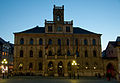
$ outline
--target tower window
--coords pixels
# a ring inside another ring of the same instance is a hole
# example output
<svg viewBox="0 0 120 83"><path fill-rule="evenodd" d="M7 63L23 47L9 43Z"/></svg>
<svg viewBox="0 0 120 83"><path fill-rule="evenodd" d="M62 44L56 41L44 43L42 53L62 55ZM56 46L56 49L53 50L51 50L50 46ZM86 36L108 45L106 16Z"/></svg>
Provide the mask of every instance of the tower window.
<svg viewBox="0 0 120 83"><path fill-rule="evenodd" d="M57 16L57 21L60 21L60 16Z"/></svg>
<svg viewBox="0 0 120 83"><path fill-rule="evenodd" d="M66 28L66 32L70 32L70 27L68 25Z"/></svg>
<svg viewBox="0 0 120 83"><path fill-rule="evenodd" d="M48 32L52 32L52 26L48 26Z"/></svg>

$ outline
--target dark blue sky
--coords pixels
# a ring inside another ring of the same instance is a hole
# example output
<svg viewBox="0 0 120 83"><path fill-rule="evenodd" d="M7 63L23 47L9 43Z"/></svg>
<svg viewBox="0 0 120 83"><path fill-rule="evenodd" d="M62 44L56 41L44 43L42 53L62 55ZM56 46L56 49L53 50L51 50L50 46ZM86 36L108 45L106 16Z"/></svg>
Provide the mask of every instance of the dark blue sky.
<svg viewBox="0 0 120 83"><path fill-rule="evenodd" d="M116 40L116 36L120 36L120 0L0 0L0 37L1 37L7 41L14 43L14 37L13 33L15 32L19 32L24 30L32 28L38 25L39 26L44 26L44 23L45 19L49 20L53 20L53 6L54 4L59 6L64 5L65 9L65 20L73 20L74 26L74 27L78 26L84 29L98 33L102 34L101 40L102 46L102 50L104 50L106 48L108 41L112 41Z"/></svg>

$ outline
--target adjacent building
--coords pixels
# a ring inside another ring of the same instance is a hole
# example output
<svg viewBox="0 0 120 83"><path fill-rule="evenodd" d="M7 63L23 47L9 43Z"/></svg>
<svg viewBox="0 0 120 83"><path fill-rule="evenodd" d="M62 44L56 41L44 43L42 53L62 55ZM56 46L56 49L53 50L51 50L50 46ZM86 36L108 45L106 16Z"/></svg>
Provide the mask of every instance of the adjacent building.
<svg viewBox="0 0 120 83"><path fill-rule="evenodd" d="M8 41L9 42L7 42L1 38L0 39L0 71L1 69L0 74L2 73L6 73L7 71L7 74L9 69L9 72L12 72L13 68L13 57L14 45ZM6 61L6 63L2 63L5 62ZM5 61L4 62L4 60L5 60Z"/></svg>
<svg viewBox="0 0 120 83"><path fill-rule="evenodd" d="M115 77L120 74L120 37L117 37L116 41L109 41L109 42L106 48L103 52L103 55L104 67L107 73L108 72L109 73L110 72L113 78L114 77Z"/></svg>
<svg viewBox="0 0 120 83"><path fill-rule="evenodd" d="M69 21L65 21L64 18L64 6L59 7L54 5L53 12L53 21L49 21L45 20L45 26L43 27L36 26L36 27L20 32L18 32L14 33L15 42L14 43L14 74L18 75L22 74L27 75L33 75L52 76L72 76L76 75L83 76L94 76L98 74L99 74L103 75L104 73L103 62L101 52L101 34L99 34L83 29L79 27L74 27L73 24L73 20Z"/></svg>

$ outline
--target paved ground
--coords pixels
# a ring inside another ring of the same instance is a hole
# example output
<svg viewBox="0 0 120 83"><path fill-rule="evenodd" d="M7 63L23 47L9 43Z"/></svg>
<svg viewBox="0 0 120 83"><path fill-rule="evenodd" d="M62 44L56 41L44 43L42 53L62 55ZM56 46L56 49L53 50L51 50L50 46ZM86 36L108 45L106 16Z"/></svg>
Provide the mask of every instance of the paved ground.
<svg viewBox="0 0 120 83"><path fill-rule="evenodd" d="M88 78L84 77L77 79L78 78L75 79L71 78L73 79L65 78L48 78L34 77L12 77L14 78L4 79L0 79L0 83L120 83L120 81L117 81L113 79L110 81L105 80L107 79L101 79L88 77L86 77Z"/></svg>
<svg viewBox="0 0 120 83"><path fill-rule="evenodd" d="M5 80L0 80L0 83L120 83L120 82L119 82L115 80L110 81L104 80L85 80L71 79L3 79Z"/></svg>

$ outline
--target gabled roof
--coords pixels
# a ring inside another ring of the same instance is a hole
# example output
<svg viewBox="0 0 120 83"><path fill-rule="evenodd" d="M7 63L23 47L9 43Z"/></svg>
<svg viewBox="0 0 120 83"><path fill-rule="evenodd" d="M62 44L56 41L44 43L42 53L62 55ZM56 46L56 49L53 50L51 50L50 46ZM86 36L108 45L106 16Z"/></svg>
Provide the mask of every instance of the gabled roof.
<svg viewBox="0 0 120 83"><path fill-rule="evenodd" d="M16 32L19 33L45 33L45 27L39 27L37 26L31 29L26 30L21 32ZM98 33L94 33L84 29L77 27L73 27L73 33L76 34L96 34Z"/></svg>

